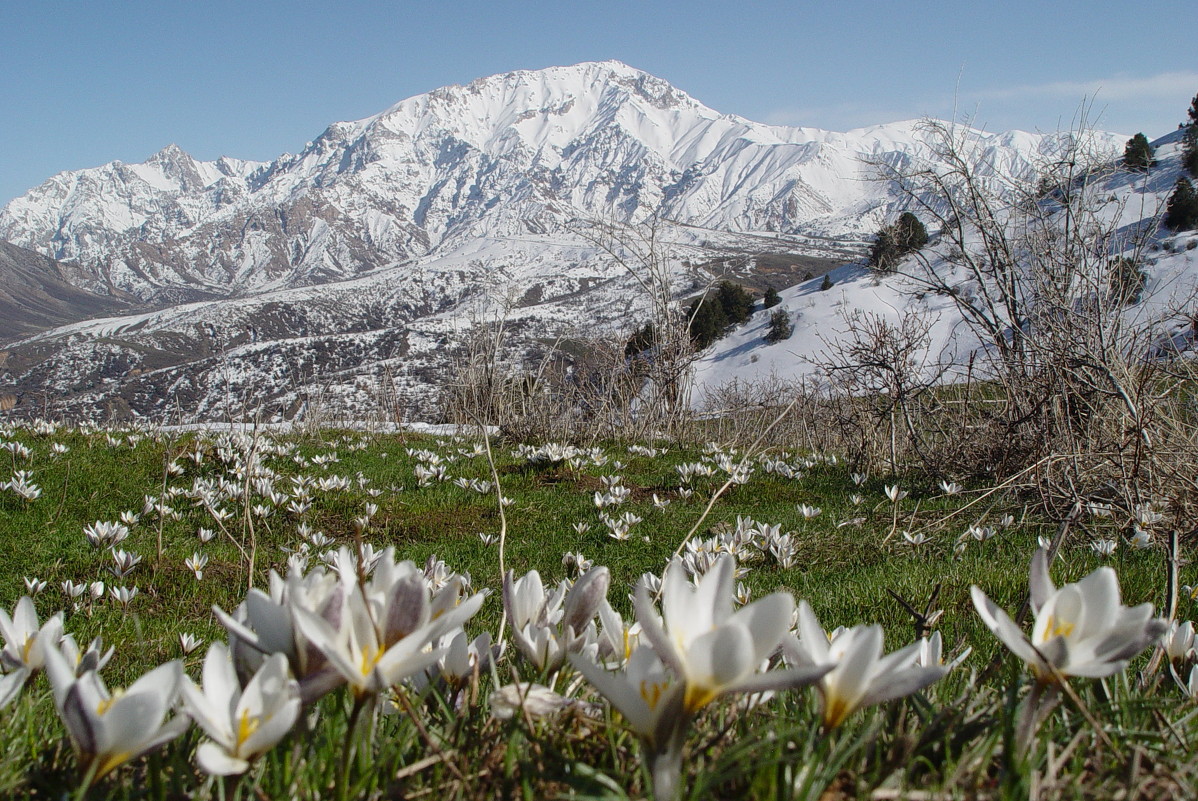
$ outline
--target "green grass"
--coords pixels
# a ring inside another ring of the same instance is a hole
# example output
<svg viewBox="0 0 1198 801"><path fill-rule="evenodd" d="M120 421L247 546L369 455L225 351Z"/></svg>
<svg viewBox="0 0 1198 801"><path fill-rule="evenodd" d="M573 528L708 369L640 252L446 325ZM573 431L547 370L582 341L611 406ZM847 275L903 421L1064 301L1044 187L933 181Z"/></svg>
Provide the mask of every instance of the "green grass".
<svg viewBox="0 0 1198 801"><path fill-rule="evenodd" d="M1105 724L1108 743L1090 729L1077 709L1066 703L1050 718L1028 763L1013 759L1008 746L1021 674L974 612L968 590L975 583L1013 613L1026 596L1028 564L1039 535L1051 535L1056 527L1023 515L1024 498L985 495L983 486L949 497L920 476L874 477L856 488L844 463L818 463L796 481L760 471L721 495L695 537L730 529L740 515L793 532L799 549L794 568L782 569L769 557L745 564L754 599L781 588L809 601L824 626L882 623L889 650L912 640L912 620L890 591L921 607L938 586L939 628L950 650L972 646L969 662L919 697L860 712L831 735L818 731L818 698L811 690L786 693L751 710L730 701L711 705L690 737L683 788L693 798L850 798L908 788L949 797L1026 797L1030 783L1075 798L1187 796L1198 786L1192 749L1198 731L1189 701L1158 675L1140 689L1136 671L1101 682L1074 681L1087 708ZM295 475L350 477L351 489L312 493L311 509L299 516L280 509L247 527L244 503L228 499L228 533L202 546L195 532L214 520L184 494L169 500L179 520L144 514L121 547L144 557L125 582L141 590L125 613L110 597L73 611L58 585L64 580L117 582L106 570L112 558L86 543L83 526L142 509L145 496L224 477L238 486L209 436L157 434L111 446L104 432L19 430L2 435L32 449L28 459L0 450L0 463L31 472L43 494L32 503L0 491L0 607L10 610L25 592L25 576L50 582L35 600L41 618L65 608L67 630L81 642L99 635L117 651L103 675L110 686L123 686L151 667L181 656L178 634L188 630L208 642L225 636L210 611L214 604L231 611L244 597L250 577L241 550L256 542L254 586L265 587L268 570L283 572L301 519L334 539L334 547L356 543L354 521L370 502L379 507L361 539L421 564L434 555L493 593L467 631L500 633L499 549L477 537L501 529L496 498L440 481L418 487L411 447L455 458L445 467L452 478L491 480L486 456L461 455L473 442L335 432L263 439L255 447L284 493ZM494 673L466 690L462 708L437 692L411 699L419 720L400 714L379 715L359 735L352 798L644 797L648 792L635 740L612 713L597 719L572 710L555 719L498 721L488 717L486 699L495 682L537 673L511 646ZM505 563L518 574L536 568L549 584L570 574L561 557L576 550L612 571L611 604L629 617L631 584L645 571L660 573L724 477L697 478L690 499L679 498L676 465L701 459L700 451L673 451L652 459L608 443L604 466L534 466L497 444L495 465L508 506ZM244 797L329 798L344 744L348 703L339 691L321 702L310 734L293 736L263 759L236 789L207 779L192 764L197 728L158 753L119 770L91 793L95 798ZM0 712L0 796L58 797L75 789L74 759L43 678L38 676L12 706ZM1126 604L1165 600L1162 553L1123 546L1110 561L1118 572ZM592 498L603 477L619 474L632 497L612 513L633 512L643 518L625 542L608 537ZM1088 547L1102 520L1077 528L1052 571L1057 584L1078 579L1105 562ZM984 543L970 541L958 556L953 545L971 522L993 523L1008 511L1021 520ZM883 485L897 482L910 491L895 517ZM183 563L196 550L210 558L199 582ZM902 530L924 530L933 539L919 548L903 544ZM802 503L819 506L822 514L805 521L796 507ZM184 659L196 679L203 648ZM320 467L309 460L335 451L339 461ZM1181 581L1198 584L1198 569L1186 566ZM651 503L654 494L671 501L663 512ZM564 690L574 678L566 670L555 685ZM164 472L171 461L183 466L180 476ZM67 454L51 454L55 442L70 446ZM198 465L187 456L198 448L205 458ZM576 521L590 523L589 532L575 533Z"/></svg>

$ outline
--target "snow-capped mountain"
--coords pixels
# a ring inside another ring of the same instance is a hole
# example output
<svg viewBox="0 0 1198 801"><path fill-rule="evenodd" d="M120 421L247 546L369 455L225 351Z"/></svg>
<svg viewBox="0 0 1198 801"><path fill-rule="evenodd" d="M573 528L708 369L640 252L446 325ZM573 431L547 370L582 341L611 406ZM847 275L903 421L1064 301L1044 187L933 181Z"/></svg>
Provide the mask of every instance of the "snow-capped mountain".
<svg viewBox="0 0 1198 801"><path fill-rule="evenodd" d="M594 223L636 226L650 219L671 221L658 245L677 274L680 294L702 283L687 283L686 268L705 263L752 267L764 255L817 265L815 272L862 256L868 236L900 212L901 194L877 177L875 163L936 163L931 140L917 122L892 123L843 133L765 125L711 110L664 81L614 61L502 74L412 97L364 121L335 123L300 151L264 164L225 158L203 163L170 146L140 165L111 164L56 176L0 210L0 238L69 264L69 280L84 290L138 297L148 312L67 326L12 345L3 383L18 388L50 388L74 412L106 405L113 413L216 417L266 405L290 415L318 394L352 410L378 404L379 386L425 412L464 329L506 307L513 343L632 328L646 303L633 276L593 241ZM1061 148L1060 137L1016 132L992 134L962 129L977 160L1008 174L1032 175L1036 160ZM1099 144L1121 146L1124 138L1102 134Z"/></svg>
<svg viewBox="0 0 1198 801"><path fill-rule="evenodd" d="M654 214L686 224L719 231L772 231L834 237L874 231L896 200L886 185L873 181L867 161L931 158L916 122L903 122L842 133L764 125L711 110L658 78L613 61L498 75L412 97L364 121L335 123L297 154L285 154L267 164L226 159L201 163L172 145L138 165L114 164L57 175L0 210L0 238L87 270L86 289L127 291L147 300L228 296L339 280L456 248L469 241L561 232L577 220L634 222ZM1018 133L977 135L985 141L982 157L1018 168L1057 145L1055 138Z"/></svg>

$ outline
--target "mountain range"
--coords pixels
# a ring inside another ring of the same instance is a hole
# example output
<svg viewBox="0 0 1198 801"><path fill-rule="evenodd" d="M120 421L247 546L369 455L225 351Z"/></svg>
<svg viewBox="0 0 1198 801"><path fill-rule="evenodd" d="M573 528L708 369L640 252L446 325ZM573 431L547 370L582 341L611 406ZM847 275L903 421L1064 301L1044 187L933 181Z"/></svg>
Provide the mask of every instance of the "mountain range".
<svg viewBox="0 0 1198 801"><path fill-rule="evenodd" d="M212 418L256 409L289 417L319 401L348 414L377 413L382 395L414 414L428 414L464 330L501 314L509 320L515 358L549 338L631 329L649 302L639 293L633 244L653 229L655 254L677 275L679 298L727 269L783 286L861 257L871 234L902 211L903 195L876 175L876 164L935 163L938 155L918 121L900 122L841 133L761 124L711 110L661 79L614 61L501 74L419 95L364 120L334 123L300 150L265 163L226 158L204 163L171 144L141 164L112 164L58 174L0 209L0 239L48 260L32 271L50 287L71 287L78 301L0 332L9 342L0 388L29 399L51 395L65 413ZM979 164L1030 177L1037 162L1062 148L1060 134L994 133L962 129ZM1114 149L1125 138L1102 133L1099 144ZM135 315L93 319L134 307ZM16 340L34 327L59 326Z"/></svg>

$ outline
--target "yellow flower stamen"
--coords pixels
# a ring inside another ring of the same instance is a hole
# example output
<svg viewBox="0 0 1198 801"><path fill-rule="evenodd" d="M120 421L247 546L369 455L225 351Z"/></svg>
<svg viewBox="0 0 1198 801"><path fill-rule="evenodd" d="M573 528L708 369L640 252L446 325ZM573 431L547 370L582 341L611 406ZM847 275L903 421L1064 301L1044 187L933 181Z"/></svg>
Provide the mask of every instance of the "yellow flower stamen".
<svg viewBox="0 0 1198 801"><path fill-rule="evenodd" d="M368 646L363 648L362 655L361 672L363 676L369 675L374 669L386 651L382 648L372 648Z"/></svg>
<svg viewBox="0 0 1198 801"><path fill-rule="evenodd" d="M96 782L103 778L116 768L128 761L132 756L132 752L118 752L104 756L101 761L94 778Z"/></svg>
<svg viewBox="0 0 1198 801"><path fill-rule="evenodd" d="M655 709L661 698L663 690L663 685L658 683L648 683L646 679L640 682L640 694L647 704L651 711Z"/></svg>
<svg viewBox="0 0 1198 801"><path fill-rule="evenodd" d="M850 706L845 699L837 696L825 697L825 707L823 717L824 728L830 730L839 726L847 717L852 710Z"/></svg>
<svg viewBox="0 0 1198 801"><path fill-rule="evenodd" d="M261 721L258 716L251 717L248 709L244 709L239 719L237 737L236 741L238 746L242 744L259 728Z"/></svg>
<svg viewBox="0 0 1198 801"><path fill-rule="evenodd" d="M1069 637L1075 627L1075 623L1071 621L1060 621L1054 616L1049 616L1046 627L1047 633L1046 639L1050 639L1058 636Z"/></svg>
<svg viewBox="0 0 1198 801"><path fill-rule="evenodd" d="M125 691L122 689L118 689L113 692L109 698L101 699L97 707L97 714L102 715L106 714L107 712L116 701L124 695Z"/></svg>
<svg viewBox="0 0 1198 801"><path fill-rule="evenodd" d="M711 702L719 694L713 689L692 684L688 684L684 696L684 707L687 712L694 712Z"/></svg>

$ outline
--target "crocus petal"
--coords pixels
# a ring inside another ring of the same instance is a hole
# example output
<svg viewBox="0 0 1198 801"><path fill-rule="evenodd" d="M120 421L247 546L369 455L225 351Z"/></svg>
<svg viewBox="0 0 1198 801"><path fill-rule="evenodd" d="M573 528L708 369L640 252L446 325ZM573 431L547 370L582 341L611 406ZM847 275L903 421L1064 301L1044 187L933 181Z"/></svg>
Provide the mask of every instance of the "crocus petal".
<svg viewBox="0 0 1198 801"><path fill-rule="evenodd" d="M188 677L184 677L181 689L183 701L187 713L209 737L218 742L222 747L229 748L233 747L235 740L230 721L229 701L208 696Z"/></svg>
<svg viewBox="0 0 1198 801"><path fill-rule="evenodd" d="M292 606L292 612L297 631L303 635L309 643L321 653L335 669L351 682L359 680L362 674L359 666L349 661L348 657L339 644L340 637L323 618L311 611L299 606Z"/></svg>
<svg viewBox="0 0 1198 801"><path fill-rule="evenodd" d="M80 682L76 682L66 691L60 714L71 738L79 752L83 754L97 754L98 737L95 724L92 719L92 708L84 702L80 688Z"/></svg>
<svg viewBox="0 0 1198 801"><path fill-rule="evenodd" d="M835 667L832 663L828 664L764 671L749 676L725 688L728 693L753 693L801 688L816 683Z"/></svg>
<svg viewBox="0 0 1198 801"><path fill-rule="evenodd" d="M712 700L724 687L732 684L753 673L760 662L754 658L752 637L746 628L733 624L719 627L695 640L687 652L687 705L692 711Z"/></svg>
<svg viewBox="0 0 1198 801"><path fill-rule="evenodd" d="M801 645L814 662L819 663L829 662L829 643L827 635L806 600L801 600L798 605L798 618L799 640Z"/></svg>
<svg viewBox="0 0 1198 801"><path fill-rule="evenodd" d="M1030 664L1040 664L1041 660L1030 643L1007 613L991 601L978 587L974 586L971 590L971 596L979 616L996 637L1021 659Z"/></svg>
<svg viewBox="0 0 1198 801"><path fill-rule="evenodd" d="M275 602L266 594L255 588L248 592L245 600L247 613L262 650L267 653L281 652L290 654L294 649L294 639L290 614L287 607Z"/></svg>
<svg viewBox="0 0 1198 801"><path fill-rule="evenodd" d="M75 670L57 648L48 648L45 653L45 667L57 708L61 715L67 693L76 682Z"/></svg>
<svg viewBox="0 0 1198 801"><path fill-rule="evenodd" d="M834 669L825 676L821 686L824 692L826 707L843 707L845 715L860 706L860 700L869 688L874 675L873 669L882 653L883 645L883 632L879 625L856 627L841 635L836 644L840 648L843 639L843 651Z"/></svg>
<svg viewBox="0 0 1198 801"><path fill-rule="evenodd" d="M14 700L19 694L25 683L29 675L29 670L25 668L18 668L0 678L0 709L4 708Z"/></svg>
<svg viewBox="0 0 1198 801"><path fill-rule="evenodd" d="M753 649L753 662L760 662L770 655L777 647L789 627L795 608L795 604L792 594L784 592L777 592L751 603L734 613L728 620L728 624L740 624L745 626L751 634Z"/></svg>
<svg viewBox="0 0 1198 801"><path fill-rule="evenodd" d="M260 723L258 727L241 745L239 752L242 756L253 758L272 748L289 733L298 718L301 708L297 690L297 695L273 710L272 714Z"/></svg>
<svg viewBox="0 0 1198 801"><path fill-rule="evenodd" d="M387 617L381 624L385 644L390 645L407 636L427 622L430 614L427 584L421 576L412 575L398 581L391 587L386 607Z"/></svg>
<svg viewBox="0 0 1198 801"><path fill-rule="evenodd" d="M606 567L596 567L584 574L573 586L565 599L562 626L571 628L576 632L581 632L595 616L601 603L606 597L610 581L610 573Z"/></svg>
<svg viewBox="0 0 1198 801"><path fill-rule="evenodd" d="M214 742L204 742L199 745L196 752L197 763L208 774L218 776L239 775L245 772L249 767L249 762L229 754L229 752Z"/></svg>
<svg viewBox="0 0 1198 801"><path fill-rule="evenodd" d="M642 583L637 586L634 598L634 605L637 621L642 625L642 632L664 663L680 674L685 675L685 663L667 634L660 618L654 610L648 588Z"/></svg>
<svg viewBox="0 0 1198 801"><path fill-rule="evenodd" d="M632 730L642 736L648 736L652 733L654 718L645 698L630 685L623 674L609 671L604 668L577 654L569 654L568 658L571 664L594 686L596 690L614 706L627 721Z"/></svg>
<svg viewBox="0 0 1198 801"><path fill-rule="evenodd" d="M138 752L140 747L157 729L168 708L164 697L156 693L146 692L128 693L115 697L105 712L98 717L97 734L97 752L107 754L130 753L129 759Z"/></svg>
<svg viewBox="0 0 1198 801"><path fill-rule="evenodd" d="M692 630L699 632L710 630L714 624L712 617L712 593L715 588L716 566L700 581L700 590L693 587L687 579L685 570L680 560L674 559L667 567L663 577L660 595L663 626L673 638L690 639L686 632ZM705 604L696 596L705 588L708 596Z"/></svg>
<svg viewBox="0 0 1198 801"><path fill-rule="evenodd" d="M172 660L146 673L133 683L126 691L126 696L142 693L161 699L164 711L174 703L183 674L182 663L178 660Z"/></svg>
<svg viewBox="0 0 1198 801"><path fill-rule="evenodd" d="M911 667L889 673L885 681L875 682L860 700L859 706L867 706L906 696L918 691L937 681L948 673L948 669L941 666L932 667Z"/></svg>
<svg viewBox="0 0 1198 801"><path fill-rule="evenodd" d="M1038 614L1040 609L1048 599L1056 590L1048 571L1047 554L1044 549L1040 547L1033 556L1031 564L1029 586L1033 613Z"/></svg>

